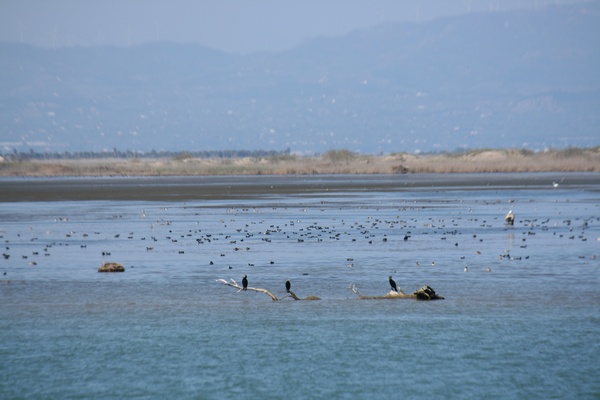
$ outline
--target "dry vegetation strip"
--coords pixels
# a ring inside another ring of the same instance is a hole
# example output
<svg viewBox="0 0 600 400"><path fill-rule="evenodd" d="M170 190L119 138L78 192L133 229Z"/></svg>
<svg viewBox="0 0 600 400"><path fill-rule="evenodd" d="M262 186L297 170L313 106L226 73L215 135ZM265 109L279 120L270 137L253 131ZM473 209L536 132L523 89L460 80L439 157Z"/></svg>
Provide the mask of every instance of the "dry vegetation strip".
<svg viewBox="0 0 600 400"><path fill-rule="evenodd" d="M150 159L141 158L125 159L40 160L0 161L0 176L181 176L204 175L270 175L361 174L436 173L511 172L600 172L600 147L582 149L551 150L543 152L534 152L526 150L479 150L462 153L451 153L431 155L417 155L402 153L383 156L362 155L345 150L332 150L319 157L282 156L259 158L192 158Z"/></svg>

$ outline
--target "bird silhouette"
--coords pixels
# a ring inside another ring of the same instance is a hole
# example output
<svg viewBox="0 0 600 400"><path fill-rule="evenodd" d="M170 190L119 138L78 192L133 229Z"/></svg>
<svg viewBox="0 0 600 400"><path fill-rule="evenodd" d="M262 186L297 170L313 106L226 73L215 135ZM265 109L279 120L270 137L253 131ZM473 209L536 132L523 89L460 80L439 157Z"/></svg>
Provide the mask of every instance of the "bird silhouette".
<svg viewBox="0 0 600 400"><path fill-rule="evenodd" d="M391 286L392 290L395 290L393 291L398 292L397 286L395 281L394 280L390 274L389 278L389 282Z"/></svg>

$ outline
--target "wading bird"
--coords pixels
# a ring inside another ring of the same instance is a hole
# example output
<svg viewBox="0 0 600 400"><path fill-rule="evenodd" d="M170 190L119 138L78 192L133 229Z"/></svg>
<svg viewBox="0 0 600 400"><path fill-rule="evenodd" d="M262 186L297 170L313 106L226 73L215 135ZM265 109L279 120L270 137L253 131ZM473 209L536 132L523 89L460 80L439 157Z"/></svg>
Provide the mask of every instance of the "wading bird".
<svg viewBox="0 0 600 400"><path fill-rule="evenodd" d="M505 222L510 225L513 225L514 223L515 216L512 210L510 210L509 213L506 214L505 218Z"/></svg>

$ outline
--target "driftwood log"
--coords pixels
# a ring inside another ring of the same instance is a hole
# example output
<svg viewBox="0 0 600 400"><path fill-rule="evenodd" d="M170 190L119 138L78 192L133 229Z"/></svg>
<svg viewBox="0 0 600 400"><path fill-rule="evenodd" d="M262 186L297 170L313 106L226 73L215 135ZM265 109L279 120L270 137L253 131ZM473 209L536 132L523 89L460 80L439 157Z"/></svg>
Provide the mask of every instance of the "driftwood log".
<svg viewBox="0 0 600 400"><path fill-rule="evenodd" d="M444 299L444 297L440 296L430 287L426 285L411 294L405 294L401 289L398 293L392 290L384 296L367 296L360 294L355 284L351 284L350 288L361 300L380 299L405 299L430 300L435 300Z"/></svg>
<svg viewBox="0 0 600 400"><path fill-rule="evenodd" d="M247 287L246 290L249 291L254 291L266 294L274 301L284 300L283 299L289 296L295 300L322 300L316 296L309 296L303 299L296 296L294 292L290 291L290 293L280 299L276 297L273 293L266 289L261 288ZM245 289L241 286L231 277L230 281L223 279L217 279L216 281L225 285L238 289L238 293L239 292Z"/></svg>
<svg viewBox="0 0 600 400"><path fill-rule="evenodd" d="M318 297L313 295L305 297L304 299L300 298L297 297L294 292L290 290L289 293L289 297L293 298L295 300L306 300L304 301L311 300L322 300ZM288 296L284 296L282 299L286 297Z"/></svg>

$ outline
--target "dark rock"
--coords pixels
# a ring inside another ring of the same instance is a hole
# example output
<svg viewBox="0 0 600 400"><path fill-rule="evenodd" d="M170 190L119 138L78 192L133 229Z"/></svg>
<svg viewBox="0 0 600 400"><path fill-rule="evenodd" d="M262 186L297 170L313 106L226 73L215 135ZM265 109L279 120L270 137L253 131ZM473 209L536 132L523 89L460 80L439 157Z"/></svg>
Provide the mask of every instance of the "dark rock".
<svg viewBox="0 0 600 400"><path fill-rule="evenodd" d="M115 262L105 262L98 268L98 272L124 272L125 268L120 264Z"/></svg>
<svg viewBox="0 0 600 400"><path fill-rule="evenodd" d="M413 293L413 295L415 295L418 300L433 300L444 299L444 297L437 295L434 290L430 287L426 285L421 288Z"/></svg>

